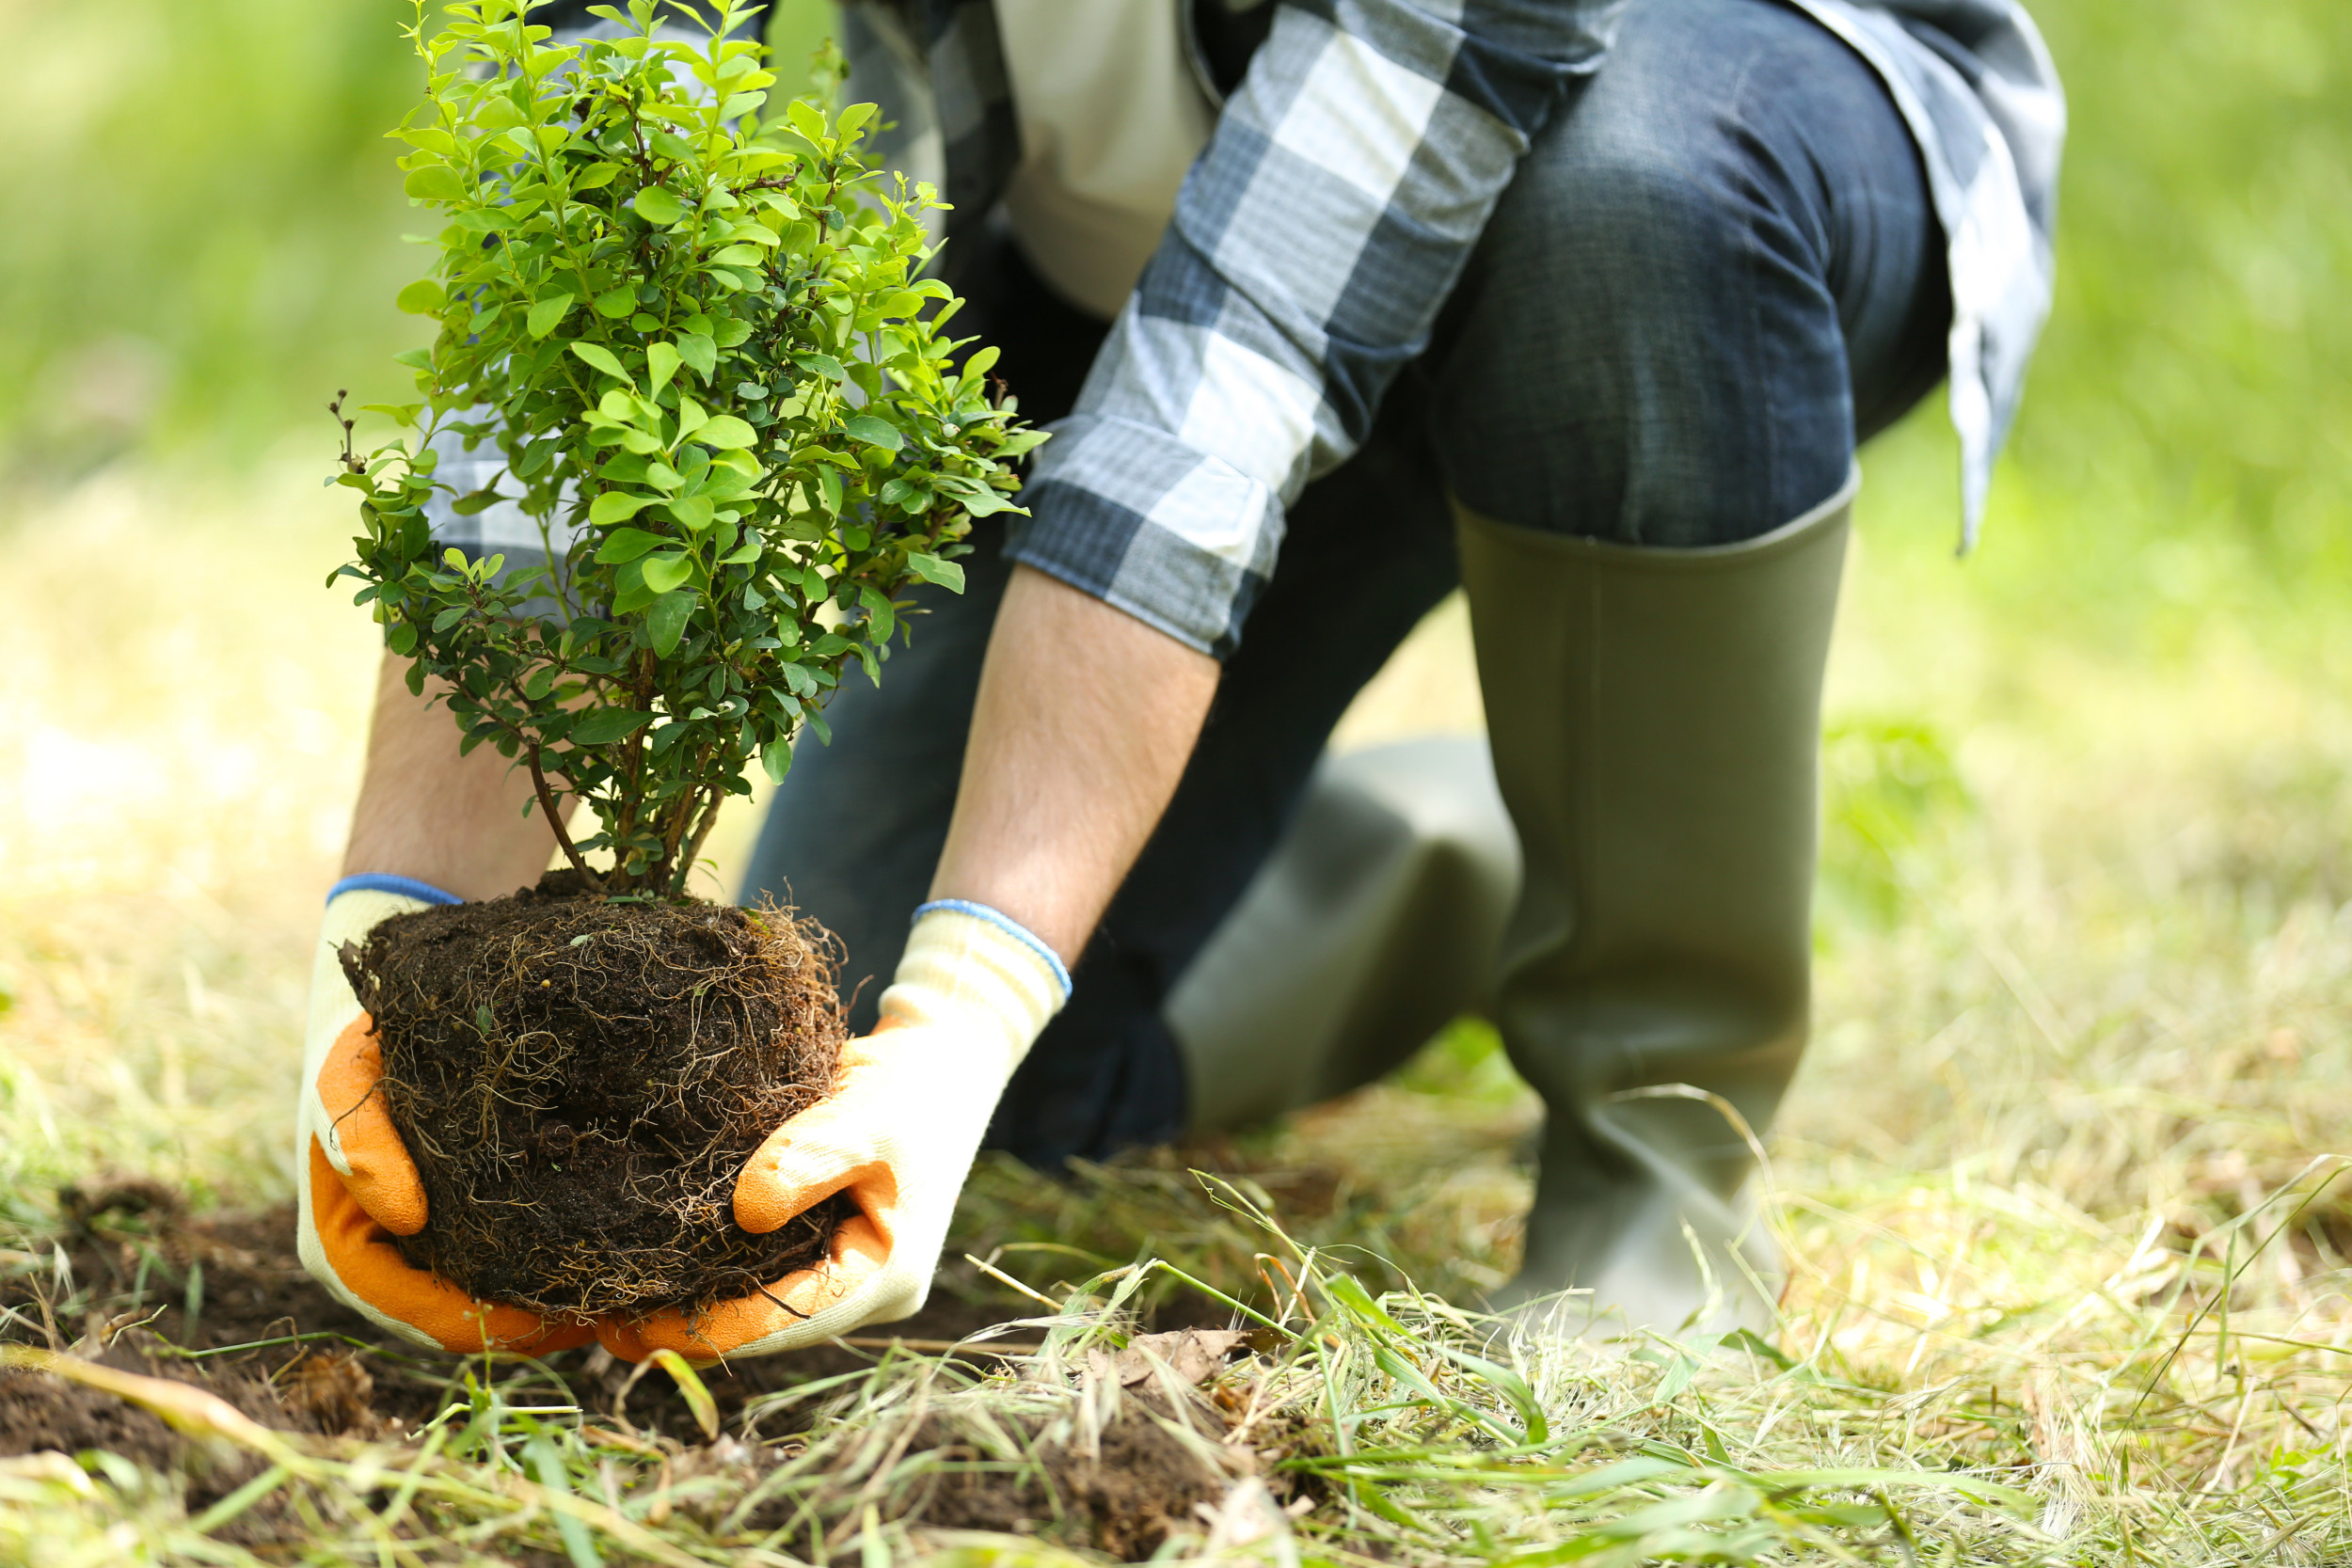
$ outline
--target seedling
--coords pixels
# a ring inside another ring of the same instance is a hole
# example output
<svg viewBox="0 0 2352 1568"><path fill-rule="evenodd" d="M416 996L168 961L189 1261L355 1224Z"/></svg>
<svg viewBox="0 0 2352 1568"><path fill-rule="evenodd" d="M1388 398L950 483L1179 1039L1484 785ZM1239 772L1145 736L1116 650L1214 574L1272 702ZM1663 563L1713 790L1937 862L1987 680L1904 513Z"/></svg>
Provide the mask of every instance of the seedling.
<svg viewBox="0 0 2352 1568"><path fill-rule="evenodd" d="M802 101L767 115L774 76L736 32L750 11L735 0L674 12L700 33L681 40L647 0L594 9L617 37L558 45L522 0L456 0L429 33L421 3L406 34L426 66L425 97L399 130L408 196L439 221L432 270L399 299L440 326L433 345L407 355L420 401L370 406L405 432L362 457L339 396L342 483L360 492L363 530L348 565L414 692L446 705L469 752L486 743L525 771L571 871L519 897L387 920L342 959L382 1042L387 1104L423 1177L432 1218L403 1254L479 1293L574 1316L707 1307L821 1257L840 1205L824 1205L765 1237L736 1227L725 1199L735 1172L775 1125L828 1091L843 1031L830 937L787 911L694 907L686 882L726 798L746 793L755 758L776 779L853 658L876 680L917 582L959 592L971 519L1012 509L1013 460L1040 440L987 386L994 356L945 336L957 301L921 273L930 189L879 178L859 156L871 104L827 114ZM511 503L539 534L538 559L513 563L436 544L426 510L438 495L463 515ZM498 454L492 483L462 494L438 477L452 447ZM595 830L575 839L565 818L584 800Z"/></svg>
<svg viewBox="0 0 2352 1568"><path fill-rule="evenodd" d="M408 196L441 221L431 275L402 291L400 305L440 325L435 343L406 355L421 402L366 405L412 432L360 456L346 417L341 483L359 490L364 531L347 565L418 694L431 683L473 748L487 743L524 768L567 860L596 892L677 898L727 796L747 794L754 758L780 779L803 723L824 737L820 707L853 657L876 680L915 581L960 592L970 519L1014 508L1011 461L1041 439L988 391L993 348L954 362L949 290L921 276L930 188L881 180L858 154L873 105L850 105L833 119L801 100L763 119L775 79L755 43L731 37L748 12L735 0L691 18L702 41L665 38L652 0L593 10L625 31L612 40L554 45L521 0L457 0L428 34L421 1L408 36L427 71L425 98L399 130ZM504 467L491 485L450 498L461 515L512 501L539 531L546 560L515 565L435 546L425 517L444 444L494 447ZM594 808L596 831L574 840L564 817L579 800Z"/></svg>

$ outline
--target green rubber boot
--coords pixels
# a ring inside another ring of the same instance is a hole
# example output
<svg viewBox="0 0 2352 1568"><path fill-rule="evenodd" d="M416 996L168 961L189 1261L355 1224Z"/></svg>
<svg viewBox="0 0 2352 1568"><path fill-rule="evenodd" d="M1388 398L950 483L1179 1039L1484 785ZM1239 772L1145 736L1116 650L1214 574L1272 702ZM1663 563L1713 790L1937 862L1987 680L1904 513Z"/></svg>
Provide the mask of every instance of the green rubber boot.
<svg viewBox="0 0 2352 1568"><path fill-rule="evenodd" d="M1323 760L1288 832L1238 905L1175 987L1162 1013L1184 1053L1190 1091L1190 1131L1212 1133L1247 1126L1344 1094L1394 1069L1455 1017L1491 1006L1496 951L1518 892L1517 850L1482 738L1450 737L1400 742Z"/></svg>
<svg viewBox="0 0 2352 1568"><path fill-rule="evenodd" d="M1522 1268L1498 1305L1533 1306L1560 1329L1600 1338L1644 1328L1690 1333L1769 1324L1781 1280L1778 1256L1743 1196L1762 1135L1798 1064L1807 1028L1820 691L1854 483L1776 531L1738 546L1690 549L1633 548L1504 525L1456 507L1457 536L1498 782L1522 847L1523 883L1502 950L1496 1019L1512 1062L1548 1106Z"/></svg>

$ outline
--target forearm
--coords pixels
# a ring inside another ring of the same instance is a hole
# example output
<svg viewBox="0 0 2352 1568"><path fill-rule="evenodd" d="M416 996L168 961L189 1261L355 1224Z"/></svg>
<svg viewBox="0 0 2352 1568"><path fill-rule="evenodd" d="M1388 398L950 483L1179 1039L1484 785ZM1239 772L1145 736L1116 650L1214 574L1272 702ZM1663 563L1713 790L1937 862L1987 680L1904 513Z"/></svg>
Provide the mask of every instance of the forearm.
<svg viewBox="0 0 2352 1568"><path fill-rule="evenodd" d="M500 896L536 881L555 851L553 832L540 813L522 814L534 793L529 776L486 744L461 758L459 729L444 706L426 707L426 696L411 696L405 683L408 661L388 654L381 664L365 768L342 870L344 876L375 873L414 878L470 900Z"/></svg>
<svg viewBox="0 0 2352 1568"><path fill-rule="evenodd" d="M1025 566L1016 568L997 617L984 666L954 816L930 895L985 903L1022 923L1073 964L1171 798L1214 696L1220 668L1214 660L1077 589Z"/></svg>

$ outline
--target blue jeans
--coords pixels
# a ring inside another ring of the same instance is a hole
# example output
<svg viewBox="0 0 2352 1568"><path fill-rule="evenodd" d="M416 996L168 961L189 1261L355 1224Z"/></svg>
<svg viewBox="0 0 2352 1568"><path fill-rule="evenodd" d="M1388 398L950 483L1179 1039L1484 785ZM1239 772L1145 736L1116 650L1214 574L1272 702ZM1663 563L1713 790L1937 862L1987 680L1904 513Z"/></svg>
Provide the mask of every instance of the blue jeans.
<svg viewBox="0 0 2352 1568"><path fill-rule="evenodd" d="M1770 0L1634 0L1608 64L1548 126L1503 197L1422 357L1397 380L1361 452L1308 488L1170 807L1077 967L1072 1002L1042 1036L1000 1102L989 1141L1042 1168L1170 1138L1185 1124L1184 1067L1160 1006L1280 838L1334 722L1403 638L1457 582L1447 493L1492 518L1641 546L1681 548L1747 540L1801 515L1843 483L1858 442L1897 419L1942 378L1949 307L1941 244L1915 148L1874 71L1814 22ZM877 689L847 681L830 711L831 747L803 746L766 821L744 893L795 903L843 938L857 1025L868 1026L945 840L987 634L1009 571L983 527L961 598L932 592ZM951 280L970 301L958 327L1002 345L1001 373L1038 422L1067 412L1104 329L1040 284L1009 243L966 257Z"/></svg>

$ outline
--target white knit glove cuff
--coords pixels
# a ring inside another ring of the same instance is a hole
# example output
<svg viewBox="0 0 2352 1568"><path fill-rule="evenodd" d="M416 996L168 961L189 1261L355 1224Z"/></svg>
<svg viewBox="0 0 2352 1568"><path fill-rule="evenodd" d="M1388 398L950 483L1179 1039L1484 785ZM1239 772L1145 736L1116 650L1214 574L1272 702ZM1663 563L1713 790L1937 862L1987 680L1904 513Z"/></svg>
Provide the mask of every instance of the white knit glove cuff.
<svg viewBox="0 0 2352 1568"><path fill-rule="evenodd" d="M942 900L920 906L892 985L880 999L881 1015L898 1025L950 1026L964 1039L1000 1049L1003 1079L1008 1080L1045 1025L1068 1000L1072 983L1067 970L1050 946L1020 924L988 906L962 900Z"/></svg>
<svg viewBox="0 0 2352 1568"><path fill-rule="evenodd" d="M297 1170L307 1169L307 1139L315 1132L330 1163L345 1175L350 1173L332 1121L317 1100L316 1081L334 1042L362 1009L342 968L339 953L345 943L362 941L378 923L393 916L460 900L425 883L387 877L356 877L340 881L329 896L314 955L297 1111L295 1155Z"/></svg>

